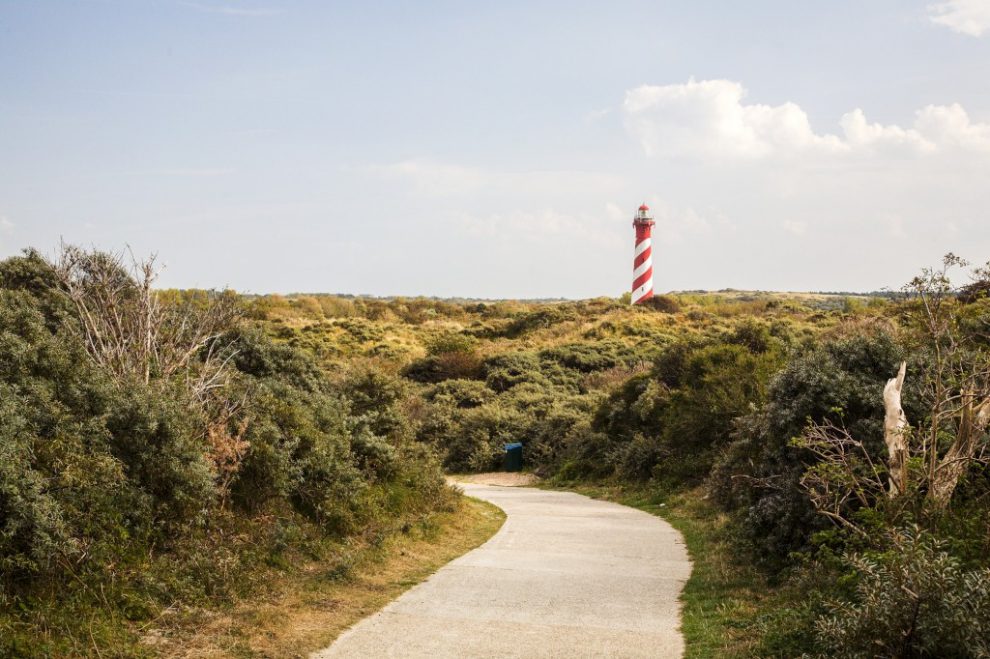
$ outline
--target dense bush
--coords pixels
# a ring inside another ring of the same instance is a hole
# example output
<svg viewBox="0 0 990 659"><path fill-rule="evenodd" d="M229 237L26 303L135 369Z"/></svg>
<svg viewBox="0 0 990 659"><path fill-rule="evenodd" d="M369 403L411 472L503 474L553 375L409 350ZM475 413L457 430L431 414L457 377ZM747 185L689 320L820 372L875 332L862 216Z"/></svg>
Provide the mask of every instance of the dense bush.
<svg viewBox="0 0 990 659"><path fill-rule="evenodd" d="M538 354L527 352L511 352L497 355L487 358L482 364L483 373L487 385L493 390L500 393L507 391L513 387L523 383L530 383L545 386L549 385L549 381L542 371Z"/></svg>
<svg viewBox="0 0 990 659"><path fill-rule="evenodd" d="M64 562L87 553L101 555L113 538L115 523L131 516L130 524L147 529L149 517L141 512L147 505L138 491L128 487L122 459L112 454L105 420L113 405L113 389L89 362L81 343L69 331L50 331L44 315L26 291L0 290L0 383L0 562L6 588L34 575L56 572Z"/></svg>
<svg viewBox="0 0 990 659"><path fill-rule="evenodd" d="M434 383L452 379L468 379L480 376L481 360L476 349L476 341L471 335L449 332L431 338L427 343L427 356L412 362L402 371L405 377L424 383Z"/></svg>
<svg viewBox="0 0 990 659"><path fill-rule="evenodd" d="M540 358L547 361L555 362L566 368L572 369L584 373L589 373L616 367L628 352L621 343L613 341L603 341L594 343L578 343L559 346L541 351Z"/></svg>
<svg viewBox="0 0 990 659"><path fill-rule="evenodd" d="M112 619L112 634L128 633L112 608L126 605L131 617L146 618L164 606L199 598L222 597L249 565L276 565L280 553L299 549L284 538L340 538L368 530L379 534L401 526L404 518L444 507L451 499L434 456L414 443L411 422L406 416L407 384L400 379L374 367L356 367L333 377L308 353L233 320L225 332L193 345L181 369L158 368L176 345L156 346L160 360L138 370L143 355L116 355L111 363L93 344L101 338L85 332L55 266L33 253L0 263L0 442L0 655L65 654L85 621L70 617L74 607L102 611ZM180 331L166 325L148 340L182 340L194 305L207 308L217 296L166 292L155 294L165 323L176 317ZM89 307L91 313L113 313L123 331L142 300L125 296L117 307ZM113 256L78 252L70 252L87 267L117 266ZM49 646L34 644L30 630L56 625L63 631ZM100 278L77 280L84 295L99 293ZM122 269L113 271L124 290L139 289ZM140 350L139 345L121 337L121 350ZM320 305L304 300L306 313L316 313ZM369 328L354 324L352 334Z"/></svg>
<svg viewBox="0 0 990 659"><path fill-rule="evenodd" d="M990 618L990 568L966 570L931 536L915 528L893 533L893 540L884 552L851 556L848 562L854 573L855 585L853 598L829 601L827 614L819 618L816 624L817 641L826 657L990 657L990 628L985 624Z"/></svg>
<svg viewBox="0 0 990 659"><path fill-rule="evenodd" d="M578 314L572 305L558 304L560 305L549 305L525 312L512 320L505 330L505 335L511 338L517 338L525 334L536 330L548 328L561 323L578 319Z"/></svg>
<svg viewBox="0 0 990 659"><path fill-rule="evenodd" d="M903 351L887 333L869 328L852 331L851 335L839 335L817 346L807 348L793 358L769 383L766 405L735 420L734 441L725 450L717 463L710 482L719 501L731 508L741 508L745 517L742 529L763 562L779 567L792 551L809 550L812 534L829 526L816 512L799 482L813 457L791 442L810 422L830 420L842 425L863 441L881 464L886 451L882 438L883 409L881 395L882 385L895 371Z"/></svg>
<svg viewBox="0 0 990 659"><path fill-rule="evenodd" d="M584 474L600 477L612 474L631 481L655 478L685 486L704 478L708 473L718 449L728 443L735 419L763 400L766 382L780 360L779 354L766 348L760 353L738 345L686 341L667 346L656 358L651 371L631 377L619 387L596 409L584 441L578 440L569 447L568 475Z"/></svg>
<svg viewBox="0 0 990 659"><path fill-rule="evenodd" d="M643 303L643 306L649 308L665 313L676 313L681 311L681 305L674 297L667 295L655 295Z"/></svg>

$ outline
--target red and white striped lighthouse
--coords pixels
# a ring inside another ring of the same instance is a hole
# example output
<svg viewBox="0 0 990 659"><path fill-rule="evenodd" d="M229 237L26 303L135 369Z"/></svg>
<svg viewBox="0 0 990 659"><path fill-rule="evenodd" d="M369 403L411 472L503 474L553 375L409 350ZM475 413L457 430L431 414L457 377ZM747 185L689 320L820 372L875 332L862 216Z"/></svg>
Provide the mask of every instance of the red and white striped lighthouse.
<svg viewBox="0 0 990 659"><path fill-rule="evenodd" d="M639 207L633 222L635 233L634 267L631 300L633 304L641 303L653 296L653 276L651 238L651 232L655 222L649 214L649 207L645 203Z"/></svg>

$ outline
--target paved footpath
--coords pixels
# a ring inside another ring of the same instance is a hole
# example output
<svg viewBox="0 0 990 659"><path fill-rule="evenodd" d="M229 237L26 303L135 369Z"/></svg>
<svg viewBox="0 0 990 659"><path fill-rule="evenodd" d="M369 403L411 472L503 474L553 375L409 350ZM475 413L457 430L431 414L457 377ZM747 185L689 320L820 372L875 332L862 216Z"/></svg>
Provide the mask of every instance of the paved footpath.
<svg viewBox="0 0 990 659"><path fill-rule="evenodd" d="M372 616L343 633L331 647L314 654L313 658L446 657L454 658L507 657L575 658L582 657L680 657L683 652L678 598L691 567L681 536L664 520L639 510L570 493L528 488L462 484L466 494L492 503L506 511L507 519L500 531L482 546L458 558Z"/></svg>

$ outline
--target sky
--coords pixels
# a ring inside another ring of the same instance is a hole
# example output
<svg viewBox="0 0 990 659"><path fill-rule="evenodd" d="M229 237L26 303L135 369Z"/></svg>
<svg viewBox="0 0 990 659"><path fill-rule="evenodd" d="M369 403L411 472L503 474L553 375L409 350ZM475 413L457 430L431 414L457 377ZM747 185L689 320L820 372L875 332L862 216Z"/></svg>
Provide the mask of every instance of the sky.
<svg viewBox="0 0 990 659"><path fill-rule="evenodd" d="M990 259L990 0L662 1L336 2L299 0L0 0L0 258L31 246L53 255L60 242L159 256L163 287L233 288L250 293L300 292L517 298L618 296L631 285L634 212L644 200L654 210L654 285L658 291L724 288L805 291L896 289L949 250L980 264Z"/></svg>

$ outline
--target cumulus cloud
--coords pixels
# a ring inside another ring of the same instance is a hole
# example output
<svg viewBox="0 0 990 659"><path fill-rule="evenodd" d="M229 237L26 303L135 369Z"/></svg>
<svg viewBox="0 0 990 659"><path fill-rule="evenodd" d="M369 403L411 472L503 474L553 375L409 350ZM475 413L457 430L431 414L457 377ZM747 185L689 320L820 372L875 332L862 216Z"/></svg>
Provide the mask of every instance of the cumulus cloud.
<svg viewBox="0 0 990 659"><path fill-rule="evenodd" d="M948 146L953 146L983 151L990 151L990 123L973 123L964 108L957 103L947 106L930 105L917 112L915 128L937 144Z"/></svg>
<svg viewBox="0 0 990 659"><path fill-rule="evenodd" d="M930 20L936 24L947 27L956 32L970 36L979 37L990 30L990 0L946 0L928 6Z"/></svg>
<svg viewBox="0 0 990 659"><path fill-rule="evenodd" d="M648 155L661 157L758 158L813 153L831 155L883 153L904 156L919 155L949 148L990 150L990 124L972 122L964 109L957 104L946 106L930 105L917 112L913 127L870 123L860 108L847 113L840 120L841 135L815 132L805 111L792 101L775 106L745 103L746 90L741 83L727 80L690 80L686 84L643 85L626 92L623 108L628 129L637 138Z"/></svg>
<svg viewBox="0 0 990 659"><path fill-rule="evenodd" d="M885 125L878 123L870 123L862 110L858 108L842 116L840 123L847 145L853 150L908 154L928 152L935 150L935 145L914 129L906 129L896 125Z"/></svg>
<svg viewBox="0 0 990 659"><path fill-rule="evenodd" d="M843 146L836 136L814 134L806 113L793 102L775 106L743 103L746 91L740 83L727 80L712 80L696 81L692 79L686 83L660 86L646 85L627 91L623 107L631 131L638 136L648 154L681 156L699 154L759 157L781 149L816 148L826 150L842 150Z"/></svg>

